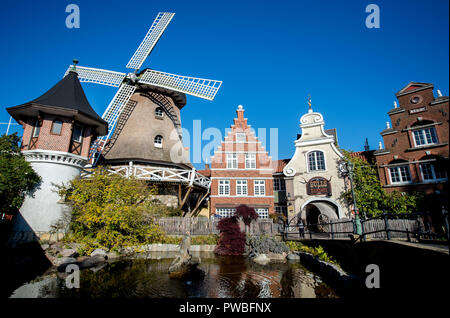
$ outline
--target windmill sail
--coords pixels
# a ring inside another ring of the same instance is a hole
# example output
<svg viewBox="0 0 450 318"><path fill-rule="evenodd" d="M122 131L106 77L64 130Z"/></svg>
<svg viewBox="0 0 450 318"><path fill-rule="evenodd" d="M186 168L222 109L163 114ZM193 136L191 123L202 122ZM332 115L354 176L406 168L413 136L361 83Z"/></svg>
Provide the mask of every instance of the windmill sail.
<svg viewBox="0 0 450 318"><path fill-rule="evenodd" d="M85 67L80 66L76 66L75 72L77 72L79 81L81 82L85 82L99 84L108 86L119 87L123 81L126 75L125 73L118 72L101 69ZM70 72L68 71L74 70L74 66L71 64L64 75L65 76Z"/></svg>

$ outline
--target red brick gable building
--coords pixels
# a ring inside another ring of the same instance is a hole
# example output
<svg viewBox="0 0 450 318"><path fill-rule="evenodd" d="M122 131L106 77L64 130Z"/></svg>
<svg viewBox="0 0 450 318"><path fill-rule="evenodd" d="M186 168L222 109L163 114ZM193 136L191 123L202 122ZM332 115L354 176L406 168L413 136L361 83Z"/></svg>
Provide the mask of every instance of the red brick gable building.
<svg viewBox="0 0 450 318"><path fill-rule="evenodd" d="M211 158L211 184L210 207L211 214L220 217L227 217L231 215L235 212L235 208L241 204L245 204L254 208L261 218L267 218L270 214L274 213L273 181L272 176L273 170L271 158L258 139L251 130L244 115L244 110L240 104L237 110L237 118L235 118L231 129Z"/></svg>
<svg viewBox="0 0 450 318"><path fill-rule="evenodd" d="M443 96L438 92L439 97L435 98L433 92L433 84L411 82L396 94L399 102L399 106L394 102L394 108L388 112L391 123L387 123L386 129L381 132L385 147L379 149L374 153L376 160L381 183L387 191L411 192L416 191L423 192L428 195L437 195L440 205L445 204L448 193L448 171L449 145L449 97Z"/></svg>

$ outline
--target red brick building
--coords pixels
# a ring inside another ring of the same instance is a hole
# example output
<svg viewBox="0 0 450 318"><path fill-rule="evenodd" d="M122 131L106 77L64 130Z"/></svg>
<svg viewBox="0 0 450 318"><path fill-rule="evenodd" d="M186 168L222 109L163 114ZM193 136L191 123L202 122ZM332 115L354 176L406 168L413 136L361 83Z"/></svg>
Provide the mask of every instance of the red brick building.
<svg viewBox="0 0 450 318"><path fill-rule="evenodd" d="M381 132L385 147L379 149L374 153L382 186L388 191L398 191L410 193L415 191L424 192L428 197L432 197L436 206L447 205L448 187L449 130L449 97L443 96L439 91L436 99L433 93L433 84L411 82L396 94L400 105L394 104L394 108L388 112L391 121L387 123L386 129Z"/></svg>
<svg viewBox="0 0 450 318"><path fill-rule="evenodd" d="M237 110L237 118L235 118L231 129L211 158L211 184L210 207L211 214L220 217L226 217L231 215L235 212L235 208L241 204L245 204L254 208L261 218L267 218L270 214L274 213L274 198L272 172L273 174L272 161L258 139L250 129L250 125L247 125L247 120L244 116L244 110L240 104Z"/></svg>

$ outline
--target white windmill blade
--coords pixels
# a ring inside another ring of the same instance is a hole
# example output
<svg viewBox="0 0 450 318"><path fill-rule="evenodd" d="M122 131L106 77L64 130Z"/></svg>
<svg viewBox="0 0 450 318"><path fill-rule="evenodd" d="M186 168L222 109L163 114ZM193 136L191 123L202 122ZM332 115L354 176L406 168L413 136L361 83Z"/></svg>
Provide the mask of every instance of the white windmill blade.
<svg viewBox="0 0 450 318"><path fill-rule="evenodd" d="M148 84L174 90L208 100L213 100L219 89L222 83L222 81L183 76L147 69L142 75L137 83Z"/></svg>
<svg viewBox="0 0 450 318"><path fill-rule="evenodd" d="M108 134L100 137L95 141L91 147L90 154L90 158L92 158L92 155L97 152L101 153L107 141L111 136L120 115L131 97L136 89L135 85L130 85L123 83L120 87L105 111L101 117L108 123Z"/></svg>
<svg viewBox="0 0 450 318"><path fill-rule="evenodd" d="M126 67L135 70L139 70L145 60L151 52L173 17L176 13L159 12L156 18L147 33L143 40L134 54L128 63Z"/></svg>
<svg viewBox="0 0 450 318"><path fill-rule="evenodd" d="M119 87L123 81L126 75L125 73L118 72L101 69L85 67L80 66L76 66L75 70L78 74L78 78L80 82L85 82L99 84L116 87ZM65 76L70 72L68 71L74 70L73 65L70 65L66 71L64 75Z"/></svg>

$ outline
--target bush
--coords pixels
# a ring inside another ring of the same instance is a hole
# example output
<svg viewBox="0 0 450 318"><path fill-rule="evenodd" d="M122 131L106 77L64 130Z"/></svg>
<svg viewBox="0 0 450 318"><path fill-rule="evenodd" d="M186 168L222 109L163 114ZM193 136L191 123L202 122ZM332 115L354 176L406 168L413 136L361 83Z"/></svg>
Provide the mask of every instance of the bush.
<svg viewBox="0 0 450 318"><path fill-rule="evenodd" d="M257 219L258 217L258 215L254 209L254 208L248 206L244 204L240 204L236 209L236 217L241 218L246 226L249 226L252 221Z"/></svg>
<svg viewBox="0 0 450 318"><path fill-rule="evenodd" d="M289 248L285 243L277 241L273 238L264 236L254 236L247 239L246 243L245 252L249 257L255 257L261 254L273 253L278 254L287 253L291 250Z"/></svg>
<svg viewBox="0 0 450 318"><path fill-rule="evenodd" d="M322 246L319 245L319 246L315 248L304 245L302 243L298 242L291 241L287 241L286 244L292 252L293 251L299 251L309 253L317 257L321 260L330 263L334 264L339 266L339 263L326 253Z"/></svg>
<svg viewBox="0 0 450 318"><path fill-rule="evenodd" d="M124 178L120 176L110 176L102 169L96 169L89 179L78 178L71 181L69 185L60 187L60 194L72 208L72 219L70 225L70 240L84 244L87 254L96 248L115 249L122 247L144 244L149 244L164 238L164 233L153 221L153 217L159 216L160 211L151 199L155 192L155 188L149 188L145 182L130 178Z"/></svg>
<svg viewBox="0 0 450 318"><path fill-rule="evenodd" d="M224 218L219 221L217 227L220 231L220 235L216 249L215 253L219 255L241 255L244 253L246 240L246 236L244 232L241 232L237 218L234 216L232 217Z"/></svg>

